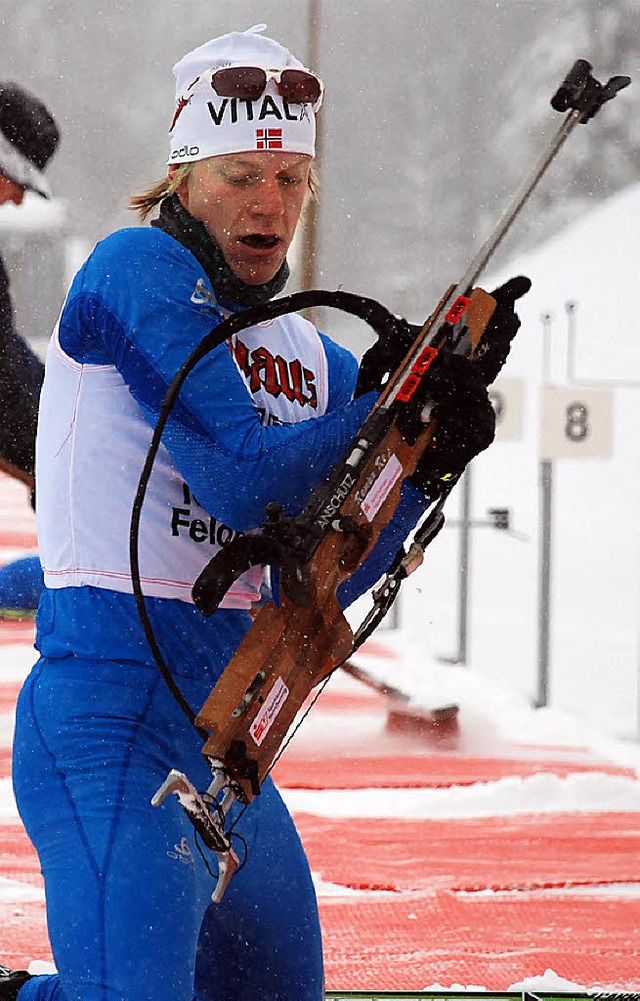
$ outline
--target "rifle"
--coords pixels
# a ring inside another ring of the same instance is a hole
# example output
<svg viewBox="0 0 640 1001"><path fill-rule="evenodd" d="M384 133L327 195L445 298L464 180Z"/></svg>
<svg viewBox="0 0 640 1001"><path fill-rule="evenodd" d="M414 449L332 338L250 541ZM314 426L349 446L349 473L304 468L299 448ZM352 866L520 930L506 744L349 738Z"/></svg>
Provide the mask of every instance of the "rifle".
<svg viewBox="0 0 640 1001"><path fill-rule="evenodd" d="M173 769L151 801L156 806L174 792L207 847L218 856L219 874L212 900L219 901L239 864L225 820L235 801L248 804L257 796L310 692L343 664L375 628L395 599L401 582L422 560L423 551L444 524L443 505L458 476L443 484L437 501L416 531L408 553L401 550L374 595L374 607L354 634L338 603L337 590L365 559L398 507L402 483L414 473L434 434L434 421L423 423L420 416L428 396L429 370L437 355L451 353L478 360L489 346L483 336L496 304L492 297L474 284L539 181L575 126L592 118L602 105L630 83L629 77L615 76L604 86L591 75L591 64L578 59L552 99L552 107L565 115L547 150L525 180L507 210L458 283L450 286L411 344L402 363L392 375L349 448L324 484L314 490L299 516L285 517L277 505L269 505L261 534L240 537L215 556L196 581L191 595L203 615L212 615L232 583L253 565L267 564L280 569L281 603L264 602L257 610L252 626L197 715L181 700L181 705L205 741L203 751L214 777L207 791L200 794L185 775ZM241 329L292 310L322 304L336 306L365 318L380 336L406 337L409 326L372 300L346 293L317 291L298 294L228 318L201 343L171 384L155 431L132 516L131 551L132 578L140 612L154 655L165 675L140 592L136 534L144 491L165 421L186 375L211 348Z"/></svg>

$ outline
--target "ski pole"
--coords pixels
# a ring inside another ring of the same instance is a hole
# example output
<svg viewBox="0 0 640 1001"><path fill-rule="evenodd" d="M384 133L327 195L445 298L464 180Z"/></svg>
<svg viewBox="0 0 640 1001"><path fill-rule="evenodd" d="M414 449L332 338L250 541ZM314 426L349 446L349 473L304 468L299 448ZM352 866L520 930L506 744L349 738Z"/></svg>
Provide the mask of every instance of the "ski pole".
<svg viewBox="0 0 640 1001"><path fill-rule="evenodd" d="M461 289L471 288L499 245L555 157L578 124L586 124L603 105L631 82L629 76L614 76L604 85L598 82L591 74L592 65L585 60L577 60L560 87L551 99L551 107L557 111L566 113L556 132L550 141L548 147L518 189L504 215L472 261L460 284Z"/></svg>
<svg viewBox="0 0 640 1001"><path fill-rule="evenodd" d="M434 313L426 322L423 333L432 328L437 332L459 298L468 295L505 236L560 150L577 125L587 123L605 103L630 84L630 77L619 75L610 78L606 84L601 83L591 74L592 66L587 60L581 59L576 61L563 82L551 99L551 107L556 111L565 113L559 126L542 155L522 182L505 211L486 240L468 266L461 280L449 290ZM410 372L417 357L423 349L426 342L422 339L403 364L402 376ZM393 401L392 387L390 385L378 402L379 407L389 406ZM457 346L462 344L469 336L468 332L463 334Z"/></svg>

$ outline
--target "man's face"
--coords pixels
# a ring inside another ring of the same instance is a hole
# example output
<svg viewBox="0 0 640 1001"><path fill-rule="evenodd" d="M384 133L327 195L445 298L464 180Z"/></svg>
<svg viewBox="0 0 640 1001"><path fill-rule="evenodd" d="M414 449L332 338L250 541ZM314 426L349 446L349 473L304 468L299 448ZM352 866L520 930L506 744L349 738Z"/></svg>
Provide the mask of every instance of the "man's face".
<svg viewBox="0 0 640 1001"><path fill-rule="evenodd" d="M24 197L24 188L0 173L0 205L10 202L20 205Z"/></svg>
<svg viewBox="0 0 640 1001"><path fill-rule="evenodd" d="M216 156L197 162L189 176L177 192L184 206L196 220L201 221L220 247L227 263L236 276L246 284L257 285L270 281L281 267L293 238L307 192L311 157L302 154L265 151Z"/></svg>

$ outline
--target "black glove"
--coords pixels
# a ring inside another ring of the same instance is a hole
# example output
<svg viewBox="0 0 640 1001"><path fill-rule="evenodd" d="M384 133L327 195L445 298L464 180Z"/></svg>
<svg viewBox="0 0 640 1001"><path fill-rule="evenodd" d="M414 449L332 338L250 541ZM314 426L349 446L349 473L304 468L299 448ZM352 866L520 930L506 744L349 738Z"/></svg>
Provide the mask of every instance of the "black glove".
<svg viewBox="0 0 640 1001"><path fill-rule="evenodd" d="M497 377L509 354L511 343L520 326L520 320L514 309L515 301L527 293L531 286L531 281L522 275L511 279L489 294L497 301L495 309L474 355L474 361L486 385L491 385Z"/></svg>
<svg viewBox="0 0 640 1001"><path fill-rule="evenodd" d="M401 321L402 333L398 336L384 338L379 336L376 341L364 354L360 364L354 398L361 396L370 391L381 389L385 381L385 377L396 370L414 342L421 328L410 324L406 321Z"/></svg>
<svg viewBox="0 0 640 1001"><path fill-rule="evenodd" d="M491 444L495 434L495 414L478 364L458 355L450 355L445 358L439 357L432 365L424 382L424 394L433 405L429 418L437 422L434 437L421 458L411 478L415 486L432 499L436 498L444 484L457 480L471 459Z"/></svg>

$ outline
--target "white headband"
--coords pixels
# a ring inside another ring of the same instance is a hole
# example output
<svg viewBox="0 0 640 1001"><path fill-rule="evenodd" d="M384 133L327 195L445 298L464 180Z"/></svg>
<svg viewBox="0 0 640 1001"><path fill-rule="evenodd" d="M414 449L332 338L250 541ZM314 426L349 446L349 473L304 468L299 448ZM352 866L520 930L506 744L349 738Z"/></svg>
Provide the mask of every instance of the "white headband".
<svg viewBox="0 0 640 1001"><path fill-rule="evenodd" d="M257 25L247 31L230 33L210 41L184 56L173 68L176 84L176 110L170 133L169 164L194 161L213 156L257 150L277 150L315 156L315 112L310 104L288 104L279 93L274 80L269 79L264 93L258 100L252 101L217 96L211 85L209 73L230 66L253 66L277 70L288 68L306 69L283 45L261 34L267 25Z"/></svg>

